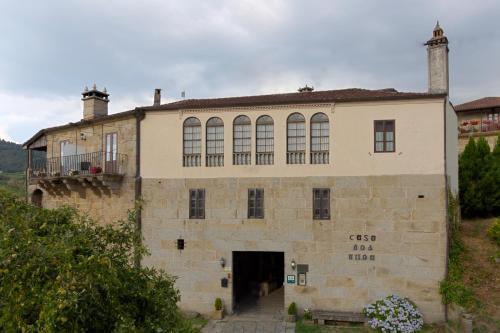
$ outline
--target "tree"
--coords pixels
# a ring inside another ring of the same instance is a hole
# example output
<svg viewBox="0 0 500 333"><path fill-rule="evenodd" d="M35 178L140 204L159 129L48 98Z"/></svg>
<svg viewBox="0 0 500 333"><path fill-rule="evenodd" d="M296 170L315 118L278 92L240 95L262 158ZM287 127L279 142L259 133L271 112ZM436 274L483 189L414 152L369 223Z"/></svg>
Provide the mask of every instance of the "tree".
<svg viewBox="0 0 500 333"><path fill-rule="evenodd" d="M131 211L129 220L119 222L115 227L99 225L69 208L50 210L34 207L0 191L0 280L0 332L193 332L193 328L182 316L176 305L180 298L179 293L174 287L174 279L163 272L152 268L133 266L134 256L142 257L146 252L134 224L135 212Z"/></svg>
<svg viewBox="0 0 500 333"><path fill-rule="evenodd" d="M483 190L485 201L485 205L487 208L489 215L500 216L500 135L499 135L495 146L492 152L489 157L489 167L484 176L482 180L480 185Z"/></svg>
<svg viewBox="0 0 500 333"><path fill-rule="evenodd" d="M474 216L476 213L476 207L480 204L476 189L476 180L480 177L476 166L478 154L477 147L474 139L471 137L459 158L459 185L460 193L459 193L462 212L463 216Z"/></svg>

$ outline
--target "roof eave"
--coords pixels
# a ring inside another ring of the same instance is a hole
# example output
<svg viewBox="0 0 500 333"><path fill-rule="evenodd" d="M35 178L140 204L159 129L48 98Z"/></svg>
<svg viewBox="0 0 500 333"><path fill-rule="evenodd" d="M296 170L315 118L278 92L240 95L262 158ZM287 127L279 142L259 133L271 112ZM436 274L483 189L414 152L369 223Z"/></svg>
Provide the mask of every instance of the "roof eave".
<svg viewBox="0 0 500 333"><path fill-rule="evenodd" d="M218 105L200 105L196 106L190 105L174 105L175 102L158 106L148 106L139 108L147 112L169 111L173 111L189 109L201 109L220 108L243 107L261 106L270 105L289 105L298 104L303 105L307 104L330 103L368 102L375 101L402 100L427 99L445 98L447 97L447 93L437 93L435 94L427 94L408 96L394 96L372 97L348 98L324 99L301 101L292 101L288 102L284 101L270 102L238 103L230 103Z"/></svg>

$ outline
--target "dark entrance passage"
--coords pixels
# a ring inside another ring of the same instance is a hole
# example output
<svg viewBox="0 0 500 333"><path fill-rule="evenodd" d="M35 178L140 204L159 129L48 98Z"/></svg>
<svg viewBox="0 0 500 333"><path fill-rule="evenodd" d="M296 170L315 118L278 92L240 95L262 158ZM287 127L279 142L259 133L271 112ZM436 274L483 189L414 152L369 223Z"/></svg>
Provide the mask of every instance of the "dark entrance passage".
<svg viewBox="0 0 500 333"><path fill-rule="evenodd" d="M284 278L284 252L265 252L249 251L247 252L233 252L233 309L237 314L248 313L268 313L273 315L277 312L282 311L284 306L284 290L283 286Z"/></svg>

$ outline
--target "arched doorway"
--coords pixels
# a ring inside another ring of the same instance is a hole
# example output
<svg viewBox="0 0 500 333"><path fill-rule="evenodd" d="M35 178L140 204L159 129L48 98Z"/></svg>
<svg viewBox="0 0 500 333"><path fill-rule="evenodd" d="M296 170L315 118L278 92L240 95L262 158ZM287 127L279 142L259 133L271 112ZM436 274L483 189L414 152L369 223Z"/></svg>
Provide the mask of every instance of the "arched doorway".
<svg viewBox="0 0 500 333"><path fill-rule="evenodd" d="M37 189L32 193L31 198L31 203L36 206L38 207L42 207L43 192L39 189Z"/></svg>

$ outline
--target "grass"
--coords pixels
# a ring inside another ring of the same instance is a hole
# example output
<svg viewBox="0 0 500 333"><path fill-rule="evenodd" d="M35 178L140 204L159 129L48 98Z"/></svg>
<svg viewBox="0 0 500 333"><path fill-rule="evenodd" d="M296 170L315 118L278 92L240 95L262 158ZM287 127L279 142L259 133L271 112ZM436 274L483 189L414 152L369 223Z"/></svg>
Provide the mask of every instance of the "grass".
<svg viewBox="0 0 500 333"><path fill-rule="evenodd" d="M474 316L474 324L475 332L500 332L500 264L496 263L493 258L498 255L500 250L498 246L488 238L487 233L488 228L494 221L494 219L478 219L474 220L463 220L460 235L465 248L465 254L463 257L463 264L464 272L462 278L462 283L466 286L471 289L475 296L480 302L481 306L476 308L471 311Z"/></svg>
<svg viewBox="0 0 500 333"><path fill-rule="evenodd" d="M306 324L301 320L299 320L296 325L296 333L375 333L379 331L377 331L359 324L350 326L336 326L322 325ZM434 326L425 325L423 329L419 332L424 333L439 332L438 328Z"/></svg>
<svg viewBox="0 0 500 333"><path fill-rule="evenodd" d="M24 172L8 173L4 172L0 174L0 189L3 189L17 196L21 197L25 197L25 179Z"/></svg>
<svg viewBox="0 0 500 333"><path fill-rule="evenodd" d="M197 317L189 319L189 320L193 325L195 327L199 329L203 328L208 322L209 321L201 316L197 316Z"/></svg>

